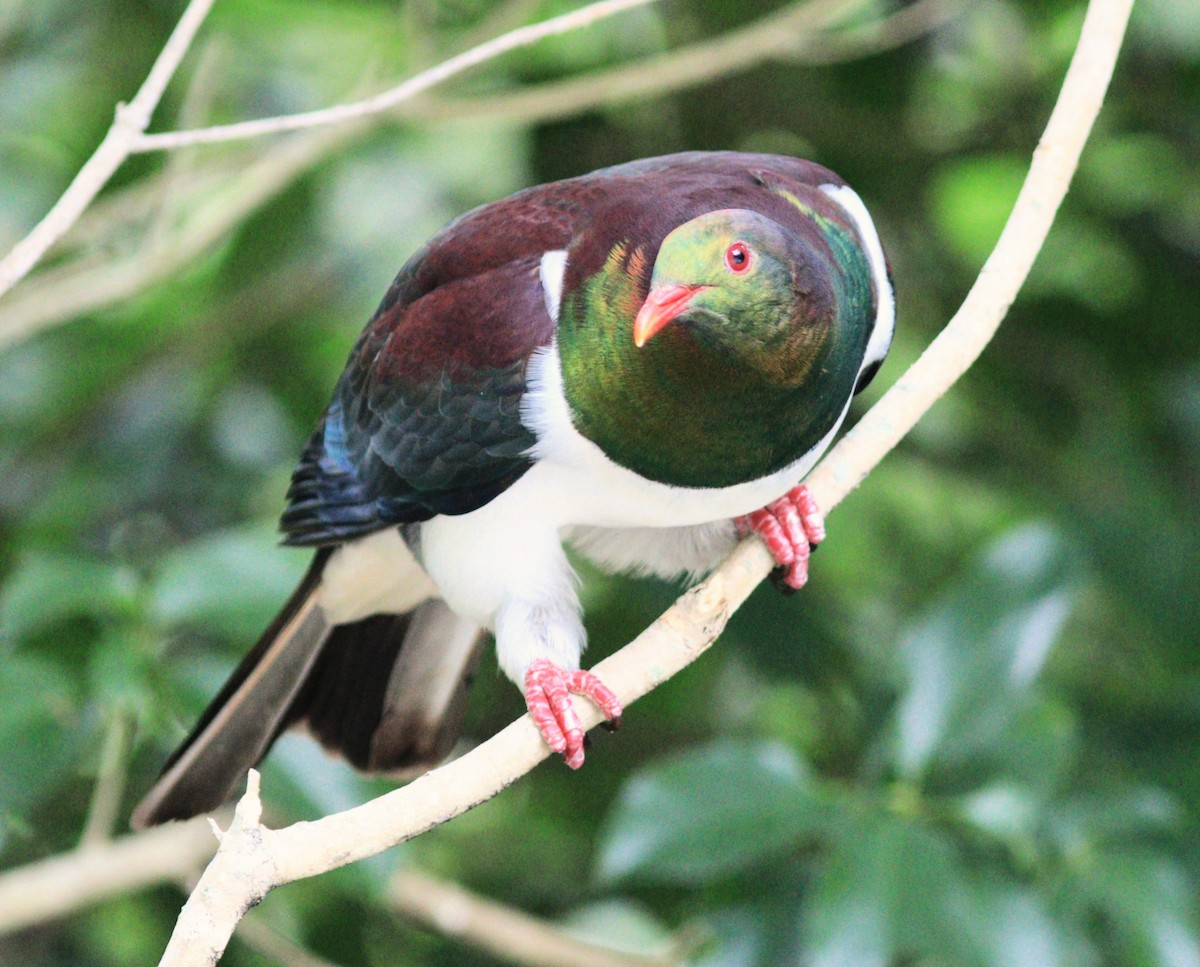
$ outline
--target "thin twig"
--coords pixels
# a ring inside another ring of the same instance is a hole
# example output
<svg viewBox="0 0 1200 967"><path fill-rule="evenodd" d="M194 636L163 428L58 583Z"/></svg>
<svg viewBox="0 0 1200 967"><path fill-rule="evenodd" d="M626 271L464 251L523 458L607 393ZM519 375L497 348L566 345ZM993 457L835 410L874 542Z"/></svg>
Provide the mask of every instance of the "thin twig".
<svg viewBox="0 0 1200 967"><path fill-rule="evenodd" d="M530 967L683 967L679 959L623 953L572 937L559 927L510 907L479 896L458 886L406 868L394 877L389 886L388 897L392 905L406 916L428 925L445 935L467 942L504 960Z"/></svg>
<svg viewBox="0 0 1200 967"><path fill-rule="evenodd" d="M961 9L961 0L922 0L877 22L841 31L829 30L830 25L866 7L868 0L808 0L777 12L736 31L627 64L595 71L583 76L490 95L417 98L403 106L404 117L427 120L488 118L530 123L554 120L607 105L666 95L771 61L822 63L873 52L899 44L941 25Z"/></svg>
<svg viewBox="0 0 1200 967"><path fill-rule="evenodd" d="M588 26L619 13L650 3L655 0L600 0L587 6L560 16L515 30L470 49L414 76L397 86L360 101L307 112L198 129L147 135L139 139L134 149L138 153L255 137L339 123L385 112L440 83L469 69L513 50L533 44L545 38Z"/></svg>
<svg viewBox="0 0 1200 967"><path fill-rule="evenodd" d="M143 133L165 87L215 0L192 0L132 102L118 106L114 122L101 143L45 218L0 261L0 298L30 270L78 218L130 154L200 143L219 142L350 121L383 111L463 71L512 50L584 26L655 0L603 0L547 21L523 27L478 46L417 75L397 87L368 99L324 110L231 125L153 135ZM113 290L127 292L128 277Z"/></svg>
<svg viewBox="0 0 1200 967"><path fill-rule="evenodd" d="M0 297L18 282L40 259L55 241L65 233L129 155L132 145L142 136L167 84L177 68L215 0L191 0L139 90L130 103L118 105L113 123L99 146L45 217L0 263Z"/></svg>
<svg viewBox="0 0 1200 967"><path fill-rule="evenodd" d="M156 828L17 868L0 875L0 935L66 915L78 909L124 893L162 883L179 882L192 875L213 855L215 842L205 820L198 820Z"/></svg>
<svg viewBox="0 0 1200 967"><path fill-rule="evenodd" d="M1028 273L1065 193L1106 92L1133 0L1092 0L1062 89L1006 228L959 312L921 358L838 445L809 479L809 487L827 510L839 503L971 364L991 338ZM276 886L354 862L429 830L497 794L549 754L530 718L524 716L469 753L374 801L316 821L271 831L259 825L258 776L253 770L233 825L186 905L161 963L163 967L215 963L245 910ZM746 540L710 578L689 592L632 642L595 669L626 706L687 666L712 644L730 615L770 571L773 561L759 540ZM588 703L578 700L575 707L585 729L599 724L600 712Z"/></svg>
<svg viewBox="0 0 1200 967"><path fill-rule="evenodd" d="M508 0L485 13L479 21L468 29L466 33L456 39L457 50L466 50L484 42L489 38L514 29L524 21L535 15L541 5L541 0Z"/></svg>
<svg viewBox="0 0 1200 967"><path fill-rule="evenodd" d="M141 243L143 247L157 248L168 236L172 226L177 220L190 186L200 167L201 152L182 152L168 155L158 182L159 190L158 196L154 201L154 217ZM216 92L217 82L229 62L227 48L218 40L208 40L196 53L194 66L183 94L177 116L177 123L187 127L202 124L208 118Z"/></svg>
<svg viewBox="0 0 1200 967"><path fill-rule="evenodd" d="M100 757L99 767L83 832L80 839L80 849L92 849L110 841L118 817L126 776L125 766L130 730L130 716L124 709L112 709Z"/></svg>
<svg viewBox="0 0 1200 967"><path fill-rule="evenodd" d="M205 203L185 206L188 220L155 245L144 245L126 255L103 260L90 258L53 267L35 276L0 305L0 348L30 336L60 322L128 298L185 268L251 213L277 195L303 173L361 129L345 126L292 139L253 163L247 163L232 181L204 194ZM189 187L204 188L203 181Z"/></svg>
<svg viewBox="0 0 1200 967"><path fill-rule="evenodd" d="M257 952L270 960L287 967L338 967L334 962L318 956L304 947L272 930L261 918L250 916L241 921L238 937Z"/></svg>
<svg viewBox="0 0 1200 967"><path fill-rule="evenodd" d="M901 46L937 30L967 9L967 0L917 0L883 18L835 33L827 33L817 42L806 44L794 59L807 64L822 65L869 56Z"/></svg>

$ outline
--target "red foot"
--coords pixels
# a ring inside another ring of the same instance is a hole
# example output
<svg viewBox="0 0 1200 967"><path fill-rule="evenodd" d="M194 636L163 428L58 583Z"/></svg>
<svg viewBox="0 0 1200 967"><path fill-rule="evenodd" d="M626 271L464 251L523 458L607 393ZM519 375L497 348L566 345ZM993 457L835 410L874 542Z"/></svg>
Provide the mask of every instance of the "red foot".
<svg viewBox="0 0 1200 967"><path fill-rule="evenodd" d="M548 746L554 751L563 755L566 765L577 770L584 762L584 733L570 697L571 691L586 696L603 711L612 729L619 727L622 707L615 694L591 672L579 670L566 670L545 659L538 659L532 663L526 673L524 694L529 712Z"/></svg>
<svg viewBox="0 0 1200 967"><path fill-rule="evenodd" d="M734 519L741 534L753 532L761 536L777 564L785 568L784 581L791 588L799 589L807 582L810 549L825 538L823 517L815 501L804 485L792 489L783 497L752 513Z"/></svg>

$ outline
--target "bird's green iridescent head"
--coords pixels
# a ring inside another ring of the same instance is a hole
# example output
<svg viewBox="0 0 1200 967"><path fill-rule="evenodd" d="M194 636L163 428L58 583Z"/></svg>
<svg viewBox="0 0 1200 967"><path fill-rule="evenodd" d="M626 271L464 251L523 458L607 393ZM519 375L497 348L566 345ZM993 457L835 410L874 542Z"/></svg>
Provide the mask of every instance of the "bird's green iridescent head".
<svg viewBox="0 0 1200 967"><path fill-rule="evenodd" d="M564 391L577 429L616 462L651 479L679 486L724 487L765 476L799 459L833 427L851 395L872 322L870 269L855 236L833 223L814 219L812 237L804 238L756 211L732 209L709 212L678 226L661 241L644 298L645 258L641 249L622 242L613 249L604 267L563 298L558 332Z"/></svg>
<svg viewBox="0 0 1200 967"><path fill-rule="evenodd" d="M635 345L641 348L671 323L688 328L688 337L759 372L773 385L795 385L802 381L821 350L825 317L833 296L808 269L813 255L769 218L748 210L722 210L700 216L678 227L663 240L652 272L649 296L636 317L633 332ZM808 325L797 325L797 314L807 317Z"/></svg>

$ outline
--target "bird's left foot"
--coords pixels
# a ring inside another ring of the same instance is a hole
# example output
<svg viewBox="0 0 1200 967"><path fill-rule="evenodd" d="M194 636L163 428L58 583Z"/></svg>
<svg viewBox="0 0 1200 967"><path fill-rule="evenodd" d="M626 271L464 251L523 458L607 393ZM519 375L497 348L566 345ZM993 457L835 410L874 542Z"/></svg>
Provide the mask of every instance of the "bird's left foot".
<svg viewBox="0 0 1200 967"><path fill-rule="evenodd" d="M567 765L574 770L580 768L584 761L585 734L570 697L572 692L586 696L606 715L606 727L615 730L620 724L622 706L615 694L590 671L564 669L545 659L536 659L526 672L524 693L529 712L547 745L555 752L562 754Z"/></svg>
<svg viewBox="0 0 1200 967"><path fill-rule="evenodd" d="M734 520L739 532L743 535L753 532L761 537L782 572L782 582L787 589L799 589L807 582L810 552L826 537L823 516L807 487L800 485L790 490L787 494L763 508Z"/></svg>

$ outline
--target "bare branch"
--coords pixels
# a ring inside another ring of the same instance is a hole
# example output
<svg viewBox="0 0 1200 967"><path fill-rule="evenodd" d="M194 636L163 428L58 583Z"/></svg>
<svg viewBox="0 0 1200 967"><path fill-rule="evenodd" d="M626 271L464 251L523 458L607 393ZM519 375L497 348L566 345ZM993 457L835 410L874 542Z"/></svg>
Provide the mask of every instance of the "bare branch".
<svg viewBox="0 0 1200 967"><path fill-rule="evenodd" d="M1000 237L958 312L921 356L826 457L807 480L820 505L832 507L852 491L976 359L994 335L1030 271L1065 196L1087 138L1107 91L1133 0L1091 0L1084 23L1083 32L1058 99L1033 157L1031 167Z"/></svg>
<svg viewBox="0 0 1200 967"><path fill-rule="evenodd" d="M252 915L245 918L240 925L238 936L243 942L273 962L290 967L338 967L334 963L318 956L295 942L277 933L258 917Z"/></svg>
<svg viewBox="0 0 1200 967"><path fill-rule="evenodd" d="M173 149L197 144L229 141L333 124L361 118L387 111L440 83L469 69L510 51L533 44L547 37L588 26L600 20L655 0L600 0L587 6L560 16L515 30L470 49L416 75L395 87L363 100L320 110L192 130L146 135L140 139L133 150L139 152Z"/></svg>
<svg viewBox="0 0 1200 967"><path fill-rule="evenodd" d="M404 106L404 116L426 120L477 118L500 118L527 123L554 120L606 105L672 93L773 60L814 63L826 63L899 45L939 26L963 9L963 0L922 0L879 21L843 31L828 30L831 24L867 6L866 0L807 0L761 19L739 30L626 65L595 71L580 77L545 83L514 91L474 97L430 97L417 99Z"/></svg>
<svg viewBox="0 0 1200 967"><path fill-rule="evenodd" d="M508 961L532 967L681 967L682 961L677 958L639 956L620 952L576 939L556 926L505 905L481 897L458 886L407 868L392 879L388 892L392 905L406 916L431 926L443 934L460 939Z"/></svg>
<svg viewBox="0 0 1200 967"><path fill-rule="evenodd" d="M214 853L214 839L206 821L198 820L156 828L18 868L0 875L0 935L63 916L77 909L123 893L165 882L179 882L194 874Z"/></svg>
<svg viewBox="0 0 1200 967"><path fill-rule="evenodd" d="M83 832L80 839L80 848L85 850L99 846L109 841L115 828L126 778L126 759L131 728L130 717L124 709L112 709L109 714L110 720L106 729L103 748L101 752L99 767Z"/></svg>
<svg viewBox="0 0 1200 967"><path fill-rule="evenodd" d="M215 0L191 0L188 6L133 100L128 105L118 105L114 121L98 148L45 217L0 263L0 297L18 282L40 259L53 243L65 233L129 155L132 146L142 136L167 84L177 68Z"/></svg>
<svg viewBox="0 0 1200 967"><path fill-rule="evenodd" d="M881 19L840 32L822 36L819 43L807 44L796 59L809 64L827 64L866 56L906 44L936 30L967 9L966 0L917 0Z"/></svg>
<svg viewBox="0 0 1200 967"><path fill-rule="evenodd" d="M262 206L360 129L345 126L291 139L257 160L244 159L236 172L218 164L216 178L198 177L187 184L186 198L204 198L204 204L180 205L185 216L181 223L127 253L99 260L88 256L41 271L0 305L0 348L79 315L121 301L178 272L214 245L251 212ZM139 185L128 190L136 195L141 194ZM228 180L219 174L228 171Z"/></svg>
<svg viewBox="0 0 1200 967"><path fill-rule="evenodd" d="M827 510L839 503L971 364L991 338L1028 273L1065 193L1108 86L1133 0L1092 0L1061 92L1006 228L959 312L921 358L837 446L809 478L810 489ZM396 790L354 809L276 831L258 826L258 779L254 772L234 823L181 915L162 965L210 964L219 958L243 911L276 886L364 858L430 829L490 798L536 765L549 754L530 719L525 715L474 750ZM710 647L731 614L770 570L772 560L760 541L748 540L707 580L689 592L635 640L596 668L626 706L684 668ZM589 702L575 702L583 727L594 727L602 716Z"/></svg>

